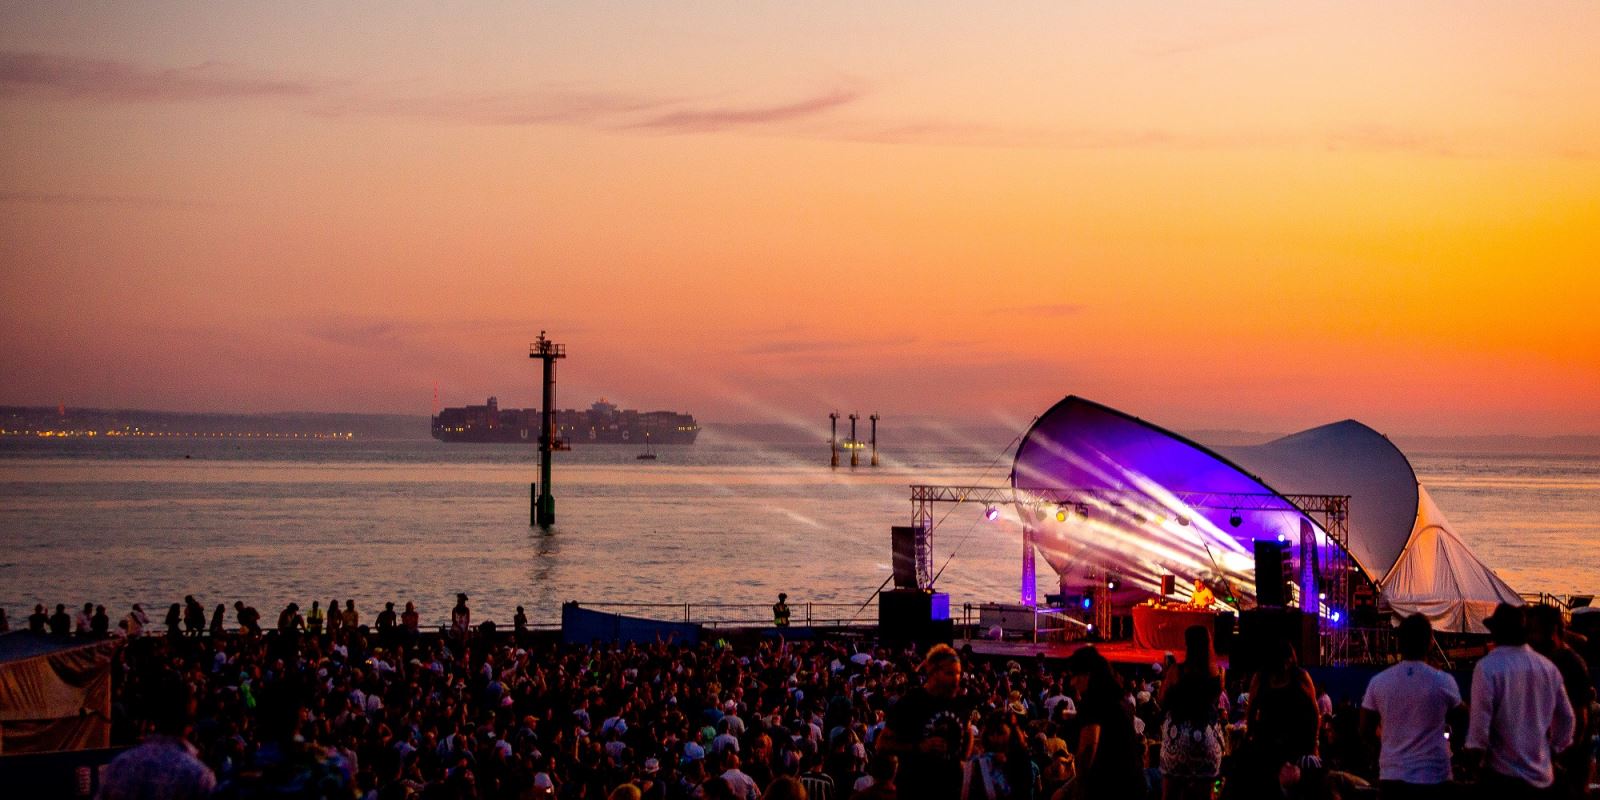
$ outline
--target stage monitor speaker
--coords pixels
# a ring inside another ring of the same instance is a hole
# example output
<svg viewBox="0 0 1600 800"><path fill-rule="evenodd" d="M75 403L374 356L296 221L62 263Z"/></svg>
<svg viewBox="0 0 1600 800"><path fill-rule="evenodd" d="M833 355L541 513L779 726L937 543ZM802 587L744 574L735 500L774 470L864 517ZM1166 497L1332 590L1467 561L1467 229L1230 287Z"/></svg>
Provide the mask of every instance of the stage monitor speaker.
<svg viewBox="0 0 1600 800"><path fill-rule="evenodd" d="M1161 596L1166 597L1172 595L1176 592L1175 584L1176 582L1176 576L1171 574L1166 574L1161 577Z"/></svg>
<svg viewBox="0 0 1600 800"><path fill-rule="evenodd" d="M1231 670L1254 673L1265 667L1272 660L1277 642L1288 641L1295 647L1299 664L1303 667L1320 666L1320 646L1316 618L1293 608L1258 608L1244 611L1240 617L1238 633L1234 640L1229 662Z"/></svg>
<svg viewBox="0 0 1600 800"><path fill-rule="evenodd" d="M884 641L896 643L914 643L924 646L937 642L949 642L953 637L953 624L950 618L948 594L906 589L896 589L879 593L879 635Z"/></svg>
<svg viewBox="0 0 1600 800"><path fill-rule="evenodd" d="M894 586L898 589L917 589L915 546L918 528L910 526L891 526L892 544L892 569Z"/></svg>
<svg viewBox="0 0 1600 800"><path fill-rule="evenodd" d="M1259 606L1272 607L1284 607L1287 603L1283 578L1284 547L1278 542L1257 540L1254 545L1256 601Z"/></svg>

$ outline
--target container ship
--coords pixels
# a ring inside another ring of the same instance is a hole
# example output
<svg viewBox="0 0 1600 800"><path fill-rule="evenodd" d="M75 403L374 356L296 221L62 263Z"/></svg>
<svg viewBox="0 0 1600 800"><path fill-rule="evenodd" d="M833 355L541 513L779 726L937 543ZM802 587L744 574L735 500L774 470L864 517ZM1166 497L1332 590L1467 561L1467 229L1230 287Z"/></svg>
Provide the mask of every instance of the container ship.
<svg viewBox="0 0 1600 800"><path fill-rule="evenodd" d="M587 409L556 410L553 414L558 449L565 449L574 443L649 444L693 444L700 429L692 415L667 411L642 412L630 409L621 409L602 398ZM485 405L441 409L432 419L432 437L447 442L537 444L540 414L538 409L501 409L496 397L489 397Z"/></svg>

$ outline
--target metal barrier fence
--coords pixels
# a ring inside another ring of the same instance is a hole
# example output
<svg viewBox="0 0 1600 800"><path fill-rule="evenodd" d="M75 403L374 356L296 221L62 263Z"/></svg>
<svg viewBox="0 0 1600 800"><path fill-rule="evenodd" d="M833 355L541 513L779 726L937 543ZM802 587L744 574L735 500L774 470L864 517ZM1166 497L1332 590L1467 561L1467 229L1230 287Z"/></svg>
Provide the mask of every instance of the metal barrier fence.
<svg viewBox="0 0 1600 800"><path fill-rule="evenodd" d="M771 605L758 603L683 602L675 603L600 602L575 601L582 608L671 621L678 621L710 627L771 627L774 623ZM790 605L790 625L800 627L821 626L826 627L875 626L878 622L876 610L860 603L805 602Z"/></svg>

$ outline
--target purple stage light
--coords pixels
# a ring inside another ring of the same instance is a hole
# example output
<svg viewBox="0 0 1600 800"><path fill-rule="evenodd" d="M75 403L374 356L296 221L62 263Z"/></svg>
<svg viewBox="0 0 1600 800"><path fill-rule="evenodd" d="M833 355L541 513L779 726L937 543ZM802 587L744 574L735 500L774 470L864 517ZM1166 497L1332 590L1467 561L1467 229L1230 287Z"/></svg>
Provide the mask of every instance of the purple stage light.
<svg viewBox="0 0 1600 800"><path fill-rule="evenodd" d="M984 518L988 521L995 521L999 516L999 511L997 507L991 505L987 507L984 512Z"/></svg>

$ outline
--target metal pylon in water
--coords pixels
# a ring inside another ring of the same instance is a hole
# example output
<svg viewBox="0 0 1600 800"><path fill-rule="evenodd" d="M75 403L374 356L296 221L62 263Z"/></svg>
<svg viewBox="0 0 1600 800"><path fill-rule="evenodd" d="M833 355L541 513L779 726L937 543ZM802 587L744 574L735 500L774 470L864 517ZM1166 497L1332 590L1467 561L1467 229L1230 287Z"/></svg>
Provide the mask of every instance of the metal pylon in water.
<svg viewBox="0 0 1600 800"><path fill-rule="evenodd" d="M541 423L538 441L540 468L539 481L531 487L532 503L531 524L546 527L554 524L555 517L552 487L552 451L557 445L553 414L553 407L555 400L555 361L566 357L564 345L551 342L542 330L537 340L530 347L530 358L540 359L542 363L542 392Z"/></svg>

